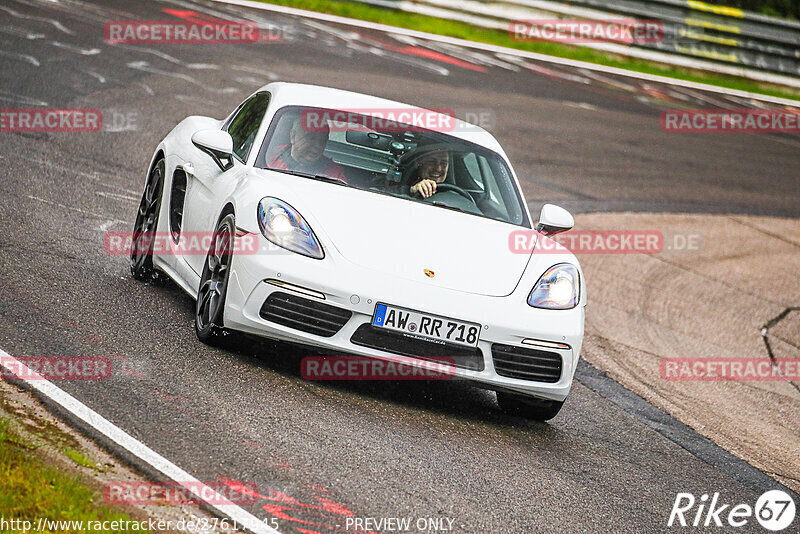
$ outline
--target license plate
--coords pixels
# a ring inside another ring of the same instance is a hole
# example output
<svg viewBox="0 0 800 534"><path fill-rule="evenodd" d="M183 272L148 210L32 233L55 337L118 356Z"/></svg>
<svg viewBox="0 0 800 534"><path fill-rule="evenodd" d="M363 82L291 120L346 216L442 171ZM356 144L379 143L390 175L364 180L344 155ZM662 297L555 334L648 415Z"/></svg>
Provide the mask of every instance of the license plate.
<svg viewBox="0 0 800 534"><path fill-rule="evenodd" d="M425 313L380 303L377 303L372 321L372 325L376 327L399 332L411 337L441 344L446 343L473 347L477 346L481 325Z"/></svg>

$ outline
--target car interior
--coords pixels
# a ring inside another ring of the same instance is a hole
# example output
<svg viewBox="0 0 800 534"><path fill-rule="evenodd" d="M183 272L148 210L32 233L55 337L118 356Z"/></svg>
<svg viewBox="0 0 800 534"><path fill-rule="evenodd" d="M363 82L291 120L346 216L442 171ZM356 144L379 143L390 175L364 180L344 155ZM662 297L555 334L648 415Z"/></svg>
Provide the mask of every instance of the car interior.
<svg viewBox="0 0 800 534"><path fill-rule="evenodd" d="M386 131L367 130L362 124L350 124L342 123L330 128L324 155L343 167L350 186L383 194L388 194L515 224L525 224L525 214L520 205L520 198L509 171L499 156L486 149L446 134L422 130L416 127L396 127ZM410 193L409 188L418 181L416 170L423 159L433 152L447 152L449 163L445 180L437 185L436 193L426 199ZM293 124L306 108L288 108L277 113L256 164L266 169L266 153L273 154L277 147L290 144L289 133Z"/></svg>

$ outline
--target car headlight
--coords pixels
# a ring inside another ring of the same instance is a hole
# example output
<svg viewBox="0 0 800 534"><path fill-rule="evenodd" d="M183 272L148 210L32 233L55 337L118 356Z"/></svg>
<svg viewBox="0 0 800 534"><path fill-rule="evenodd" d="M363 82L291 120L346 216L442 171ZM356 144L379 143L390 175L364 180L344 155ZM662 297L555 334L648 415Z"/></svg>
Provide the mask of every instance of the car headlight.
<svg viewBox="0 0 800 534"><path fill-rule="evenodd" d="M542 275L535 285L528 298L528 305L538 308L563 310L574 308L579 302L580 283L578 269L573 265L564 263L552 266Z"/></svg>
<svg viewBox="0 0 800 534"><path fill-rule="evenodd" d="M312 229L301 215L290 205L278 199L270 197L265 197L260 201L257 211L257 216L260 229L265 238L276 245L299 254L320 260L325 256L322 248Z"/></svg>

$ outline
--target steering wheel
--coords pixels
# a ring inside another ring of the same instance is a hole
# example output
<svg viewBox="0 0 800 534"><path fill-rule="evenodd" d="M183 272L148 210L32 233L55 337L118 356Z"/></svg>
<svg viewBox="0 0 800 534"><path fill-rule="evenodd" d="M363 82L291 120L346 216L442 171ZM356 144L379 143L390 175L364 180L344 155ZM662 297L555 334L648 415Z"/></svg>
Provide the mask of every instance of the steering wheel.
<svg viewBox="0 0 800 534"><path fill-rule="evenodd" d="M457 193L462 196L469 200L471 203L475 204L475 202L471 195L465 190L458 186L452 184L444 183L436 183L436 192L434 195L442 192L451 191Z"/></svg>
<svg viewBox="0 0 800 534"><path fill-rule="evenodd" d="M468 200L475 205L475 199L468 193L466 189L462 189L456 185L450 184L436 184L436 191L431 198L437 194L435 193L443 193L447 191L452 191L453 193L457 193Z"/></svg>

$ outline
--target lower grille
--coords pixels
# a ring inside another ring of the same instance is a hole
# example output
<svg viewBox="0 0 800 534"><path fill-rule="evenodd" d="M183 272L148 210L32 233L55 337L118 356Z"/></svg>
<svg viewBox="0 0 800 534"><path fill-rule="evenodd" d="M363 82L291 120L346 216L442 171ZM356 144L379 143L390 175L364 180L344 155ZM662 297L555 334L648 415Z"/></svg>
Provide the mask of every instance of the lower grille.
<svg viewBox="0 0 800 534"><path fill-rule="evenodd" d="M452 358L456 367L479 371L484 369L483 357L480 349L476 348L439 344L413 338L398 332L394 332L374 327L369 324L362 324L354 333L351 338L351 343L404 356L428 360L435 360L445 358Z"/></svg>
<svg viewBox="0 0 800 534"><path fill-rule="evenodd" d="M560 379L562 370L562 358L560 354L551 352L501 344L492 344L493 363L497 374L505 377L544 382L554 383Z"/></svg>
<svg viewBox="0 0 800 534"><path fill-rule="evenodd" d="M280 292L273 292L265 301L260 310L260 316L265 320L305 332L325 337L330 337L334 335L345 325L352 315L351 311L317 301Z"/></svg>

